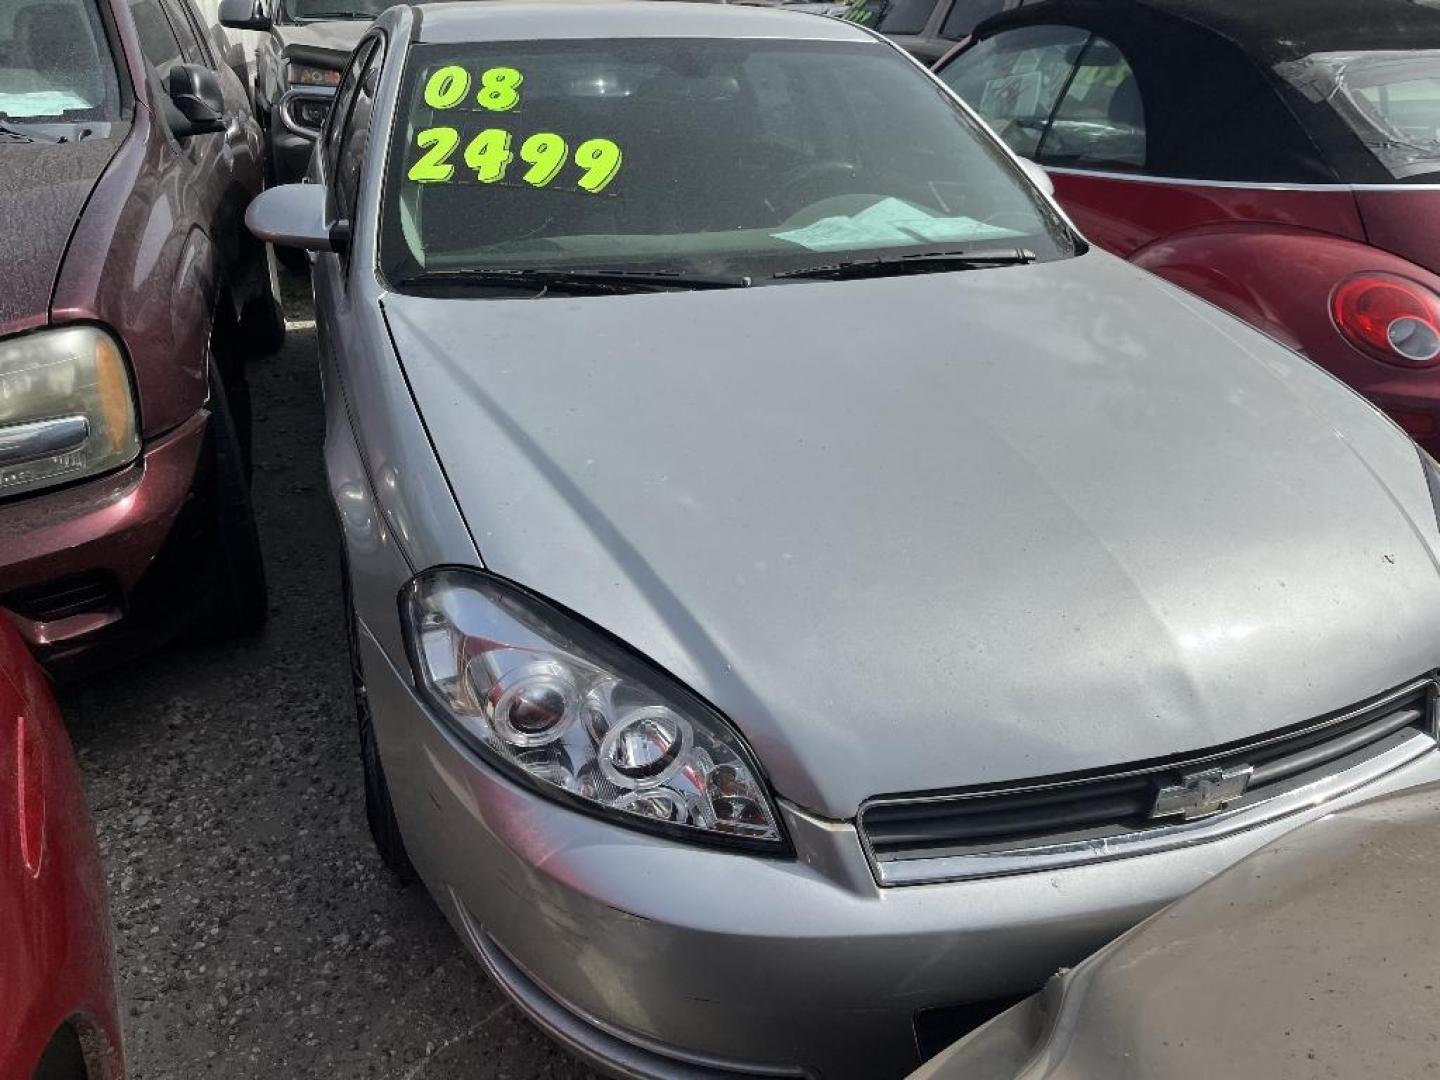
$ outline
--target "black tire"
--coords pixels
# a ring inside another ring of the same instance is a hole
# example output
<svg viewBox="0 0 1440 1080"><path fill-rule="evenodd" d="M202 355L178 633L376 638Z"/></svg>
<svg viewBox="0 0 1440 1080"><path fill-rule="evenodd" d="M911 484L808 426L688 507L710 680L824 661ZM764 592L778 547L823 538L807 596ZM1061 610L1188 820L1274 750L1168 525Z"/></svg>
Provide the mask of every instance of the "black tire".
<svg viewBox="0 0 1440 1080"><path fill-rule="evenodd" d="M275 250L277 259L286 270L297 275L308 274L310 269L309 261L305 251L296 248L276 246Z"/></svg>
<svg viewBox="0 0 1440 1080"><path fill-rule="evenodd" d="M201 626L205 637L216 640L255 635L262 629L268 616L268 593L261 547L250 496L248 471L226 388L226 379L211 377L209 445L212 486L213 538L206 606Z"/></svg>
<svg viewBox="0 0 1440 1080"><path fill-rule="evenodd" d="M246 351L255 356L274 356L283 348L286 332L284 316L278 296L277 282L272 275L272 265L269 255L270 245L260 244L256 256L260 264L254 271L264 280L264 288L246 304L238 320L239 339Z"/></svg>
<svg viewBox="0 0 1440 1080"><path fill-rule="evenodd" d="M359 649L358 624L354 609L348 569L342 561L342 586L349 658L361 755L367 820L374 844L385 867L402 886L416 882L417 875L405 846L380 757Z"/></svg>
<svg viewBox="0 0 1440 1080"><path fill-rule="evenodd" d="M245 485L248 491L253 473L253 411L251 391L246 371L247 356L242 328L228 299L222 299L216 314L216 323L210 341L211 387L212 407L218 401L223 401L223 407L217 405L215 411L223 408L231 421L227 430L240 450ZM218 384L223 392L217 397L215 388Z"/></svg>

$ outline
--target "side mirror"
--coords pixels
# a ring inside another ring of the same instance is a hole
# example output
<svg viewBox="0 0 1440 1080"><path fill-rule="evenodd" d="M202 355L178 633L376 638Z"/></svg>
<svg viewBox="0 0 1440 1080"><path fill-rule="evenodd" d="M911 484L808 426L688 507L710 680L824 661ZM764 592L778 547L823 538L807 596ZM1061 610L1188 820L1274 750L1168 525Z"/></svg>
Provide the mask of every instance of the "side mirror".
<svg viewBox="0 0 1440 1080"><path fill-rule="evenodd" d="M219 22L227 28L242 30L267 31L271 28L271 21L265 13L262 0L221 0L219 7Z"/></svg>
<svg viewBox="0 0 1440 1080"><path fill-rule="evenodd" d="M171 67L166 78L166 91L172 108L168 110L171 129L177 138L223 132L226 128L224 95L219 82L214 73L201 66L189 64L178 64Z"/></svg>
<svg viewBox="0 0 1440 1080"><path fill-rule="evenodd" d="M1020 164L1031 180L1038 187L1047 195L1053 197L1055 193L1055 189L1053 179L1043 167L1031 160L1022 158Z"/></svg>
<svg viewBox="0 0 1440 1080"><path fill-rule="evenodd" d="M296 183L279 186L264 191L250 203L245 216L246 225L250 232L259 239L282 247L290 247L313 251L341 251L348 241L348 225L342 222L332 223L327 220L327 189L319 184Z"/></svg>

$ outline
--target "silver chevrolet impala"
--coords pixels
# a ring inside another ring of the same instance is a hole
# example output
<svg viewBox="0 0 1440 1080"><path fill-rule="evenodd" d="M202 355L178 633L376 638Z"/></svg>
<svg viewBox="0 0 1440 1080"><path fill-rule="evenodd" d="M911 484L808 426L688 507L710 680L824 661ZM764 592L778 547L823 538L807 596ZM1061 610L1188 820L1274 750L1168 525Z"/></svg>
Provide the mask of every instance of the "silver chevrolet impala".
<svg viewBox="0 0 1440 1080"><path fill-rule="evenodd" d="M259 237L311 250L328 418L326 460L341 527L369 820L387 865L424 881L479 962L533 1019L577 1052L626 1077L901 1076L935 1032L973 1003L1019 993L1288 829L1361 799L1440 778L1434 693L1440 658L1440 542L1436 466L1375 410L1294 353L1201 302L1086 245L1035 178L948 91L888 42L853 24L752 7L594 0L393 7L365 36L343 80L306 184L269 190L248 212ZM1042 93L1038 74L1001 91Z"/></svg>

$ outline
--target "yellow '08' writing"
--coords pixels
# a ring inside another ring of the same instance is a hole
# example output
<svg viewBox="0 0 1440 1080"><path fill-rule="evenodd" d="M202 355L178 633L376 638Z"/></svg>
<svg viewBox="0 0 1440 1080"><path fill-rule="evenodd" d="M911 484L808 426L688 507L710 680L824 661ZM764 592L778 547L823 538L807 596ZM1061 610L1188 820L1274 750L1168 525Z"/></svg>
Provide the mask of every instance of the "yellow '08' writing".
<svg viewBox="0 0 1440 1080"><path fill-rule="evenodd" d="M613 140L595 137L582 143L572 154L570 145L560 134L541 132L529 136L520 144L518 157L528 167L520 178L527 184L539 188L550 186L571 162L582 172L575 183L583 191L597 195L607 189L618 175L623 165L623 151ZM422 153L406 174L411 181L428 184L453 182L457 168L450 160L461 143L461 133L453 127L431 127L416 133L416 146ZM513 149L514 137L510 132L497 128L487 128L476 135L464 148L463 161L478 183L492 184L504 181L516 156Z"/></svg>
<svg viewBox="0 0 1440 1080"><path fill-rule="evenodd" d="M513 67L495 67L481 73L478 92L473 97L473 102L486 110L494 112L510 112L520 105L520 88L524 81L524 75ZM453 109L471 100L472 79L469 71L457 65L449 65L440 68L431 74L426 83L423 98L427 106L435 110Z"/></svg>

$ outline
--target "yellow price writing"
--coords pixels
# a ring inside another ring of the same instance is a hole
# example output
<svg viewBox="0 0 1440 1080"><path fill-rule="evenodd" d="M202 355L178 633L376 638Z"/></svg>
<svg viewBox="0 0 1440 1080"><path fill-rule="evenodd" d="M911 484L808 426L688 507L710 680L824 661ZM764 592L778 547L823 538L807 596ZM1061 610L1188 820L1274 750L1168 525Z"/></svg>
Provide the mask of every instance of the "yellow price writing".
<svg viewBox="0 0 1440 1080"><path fill-rule="evenodd" d="M514 110L520 103L519 87L524 83L524 76L519 70L509 67L495 67L481 73L479 89L472 100L482 108L494 112L506 112ZM433 110L446 110L454 108L471 99L472 78L467 70L457 65L448 65L438 69L429 76L424 89L423 100Z"/></svg>
<svg viewBox="0 0 1440 1080"><path fill-rule="evenodd" d="M524 181L536 187L543 187L553 182L568 161L569 146L562 137L549 133L538 133L527 139L522 146L520 152L521 159L531 166L523 176Z"/></svg>
<svg viewBox="0 0 1440 1080"><path fill-rule="evenodd" d="M512 138L509 133L498 129L487 129L475 137L467 146L464 156L466 165L475 171L477 180L482 183L496 183L501 181L514 157L510 149Z"/></svg>
<svg viewBox="0 0 1440 1080"><path fill-rule="evenodd" d="M426 152L410 167L408 178L419 183L443 183L452 179L455 167L447 163L459 143L459 132L452 128L438 127L420 131L416 138L418 148Z"/></svg>
<svg viewBox="0 0 1440 1080"><path fill-rule="evenodd" d="M604 191L618 175L623 163L623 154L619 146L611 140L596 138L582 143L575 155L575 163L585 170L585 174L578 182L582 189L594 194Z"/></svg>
<svg viewBox="0 0 1440 1080"><path fill-rule="evenodd" d="M556 133L542 132L528 136L519 147L518 157L528 167L520 178L537 189L550 186L571 162L582 172L575 184L583 191L596 195L607 189L619 174L623 165L623 151L613 140L593 138L581 143L572 156L570 144ZM461 133L453 127L432 127L416 133L416 148L423 152L407 172L408 179L418 183L445 183L455 180L455 166L449 162L461 143ZM482 131L469 141L463 153L463 161L480 183L492 184L503 182L515 157L512 134L502 129L492 128Z"/></svg>
<svg viewBox="0 0 1440 1080"><path fill-rule="evenodd" d="M471 83L470 75L464 68L454 65L439 68L432 74L427 82L424 93L425 104L433 109L441 110L453 108L458 105L468 96Z"/></svg>

